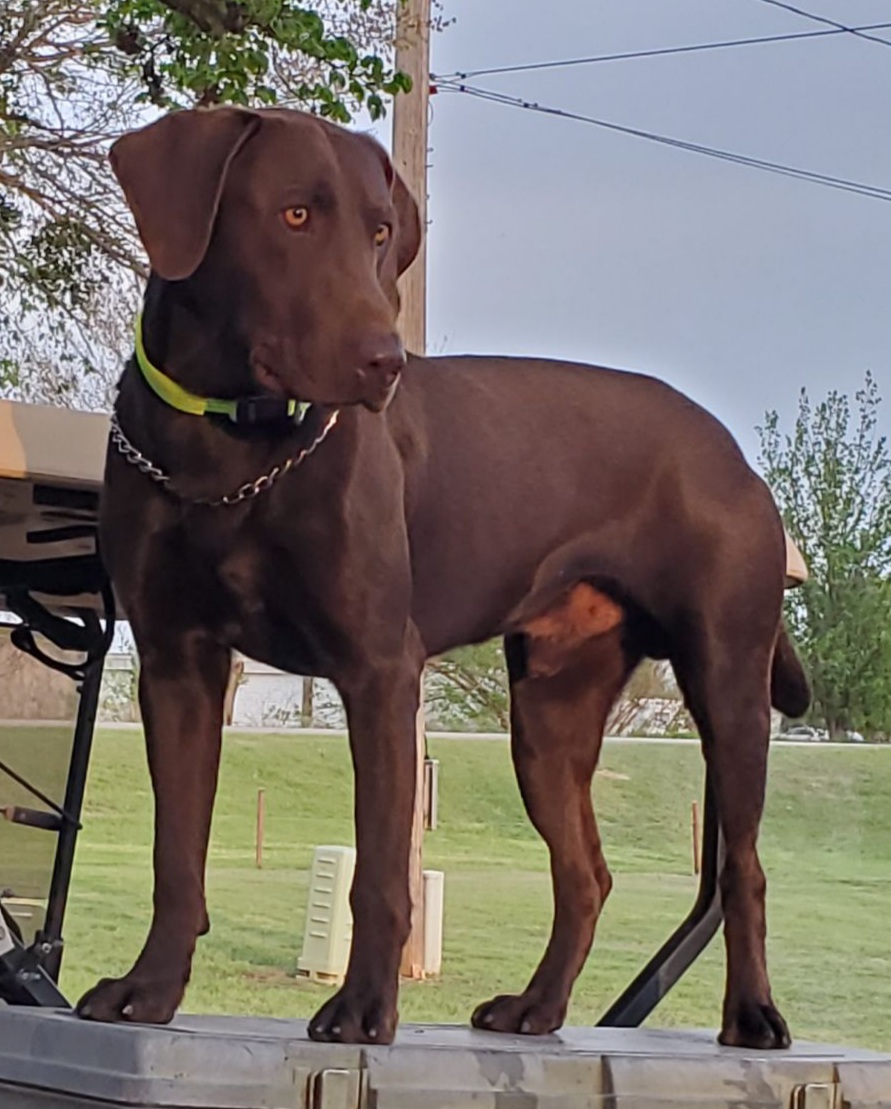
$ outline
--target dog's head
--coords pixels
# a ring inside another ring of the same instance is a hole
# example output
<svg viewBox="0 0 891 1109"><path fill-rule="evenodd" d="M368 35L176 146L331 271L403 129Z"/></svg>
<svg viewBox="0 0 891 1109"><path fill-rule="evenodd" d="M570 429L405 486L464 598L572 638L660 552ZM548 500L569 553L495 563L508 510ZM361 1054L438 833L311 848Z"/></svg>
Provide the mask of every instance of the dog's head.
<svg viewBox="0 0 891 1109"><path fill-rule="evenodd" d="M154 274L167 282L182 283L199 319L221 321L234 346L243 351L257 385L305 401L339 405L357 403L380 410L391 396L405 357L395 325L399 304L396 281L418 253L421 235L417 206L383 150L374 140L297 111L220 109L175 112L115 142L110 160L133 214Z"/></svg>

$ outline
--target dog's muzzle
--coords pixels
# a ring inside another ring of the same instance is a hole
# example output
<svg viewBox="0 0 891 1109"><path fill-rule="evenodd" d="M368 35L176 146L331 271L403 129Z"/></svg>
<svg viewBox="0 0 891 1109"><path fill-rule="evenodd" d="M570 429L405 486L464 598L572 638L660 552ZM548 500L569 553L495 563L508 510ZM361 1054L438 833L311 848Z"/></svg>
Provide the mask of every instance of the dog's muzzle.
<svg viewBox="0 0 891 1109"><path fill-rule="evenodd" d="M399 379L402 375L397 373L391 384L388 385L381 395L363 401L364 406L374 413L382 413L386 411L396 394L396 390L399 386Z"/></svg>

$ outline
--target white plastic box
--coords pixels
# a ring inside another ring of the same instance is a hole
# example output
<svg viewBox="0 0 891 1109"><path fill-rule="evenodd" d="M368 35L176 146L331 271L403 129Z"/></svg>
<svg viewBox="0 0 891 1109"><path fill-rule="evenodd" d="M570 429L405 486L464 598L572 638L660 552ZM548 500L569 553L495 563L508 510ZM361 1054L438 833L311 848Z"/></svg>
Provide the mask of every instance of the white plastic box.
<svg viewBox="0 0 891 1109"><path fill-rule="evenodd" d="M315 848L311 872L302 953L298 961L298 973L320 982L339 983L345 974L352 939L353 923L349 902L349 893L355 868L355 848L342 846L319 846Z"/></svg>

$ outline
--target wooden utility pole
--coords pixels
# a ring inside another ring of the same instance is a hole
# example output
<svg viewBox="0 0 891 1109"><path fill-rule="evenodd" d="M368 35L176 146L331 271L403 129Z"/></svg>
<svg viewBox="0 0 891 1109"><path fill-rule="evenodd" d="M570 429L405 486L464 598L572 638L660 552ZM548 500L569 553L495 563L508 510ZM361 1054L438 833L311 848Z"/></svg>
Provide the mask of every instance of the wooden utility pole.
<svg viewBox="0 0 891 1109"><path fill-rule="evenodd" d="M408 350L423 356L426 348L426 251L429 76L430 0L395 0L397 7L396 67L412 79L412 91L395 96L393 107L393 162L418 205L422 231L422 241L418 256L401 280L402 310L400 320L400 330Z"/></svg>
<svg viewBox="0 0 891 1109"><path fill-rule="evenodd" d="M402 304L400 331L407 350L423 356L426 349L426 256L428 127L430 0L395 0L397 8L396 68L409 75L412 81L412 91L395 96L393 108L393 161L418 206L422 232L422 241L418 256L403 276L400 285ZM425 738L423 684L422 680L416 730L416 779L410 862L410 888L412 904L412 928L402 956L401 972L404 977L423 978L424 926L423 885L424 781Z"/></svg>
<svg viewBox="0 0 891 1109"><path fill-rule="evenodd" d="M256 828L255 847L255 864L258 869L261 869L263 865L263 851L265 835L265 789L260 788L257 792Z"/></svg>
<svg viewBox="0 0 891 1109"><path fill-rule="evenodd" d="M693 875L699 875L701 866L701 844L700 823L699 804L695 799L691 804L691 821L692 843L693 871Z"/></svg>
<svg viewBox="0 0 891 1109"><path fill-rule="evenodd" d="M301 715L301 726L307 728L312 727L314 718L314 677L305 675L302 680Z"/></svg>

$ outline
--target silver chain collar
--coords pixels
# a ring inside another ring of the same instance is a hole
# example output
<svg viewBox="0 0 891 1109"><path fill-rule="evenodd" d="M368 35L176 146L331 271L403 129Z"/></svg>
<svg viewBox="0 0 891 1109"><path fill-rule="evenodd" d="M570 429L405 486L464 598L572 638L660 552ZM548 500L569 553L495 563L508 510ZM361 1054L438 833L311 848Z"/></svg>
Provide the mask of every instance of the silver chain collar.
<svg viewBox="0 0 891 1109"><path fill-rule="evenodd" d="M245 483L232 492L215 498L205 497L191 497L178 490L171 477L138 450L128 439L121 428L116 412L112 413L110 421L110 439L123 458L170 494L191 505L210 507L233 506L256 497L271 487L288 472L297 467L321 445L338 420L339 410L335 409L328 417L313 441L303 448L251 482Z"/></svg>

